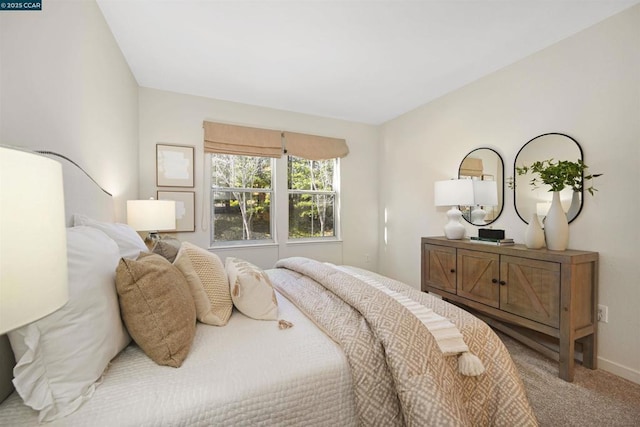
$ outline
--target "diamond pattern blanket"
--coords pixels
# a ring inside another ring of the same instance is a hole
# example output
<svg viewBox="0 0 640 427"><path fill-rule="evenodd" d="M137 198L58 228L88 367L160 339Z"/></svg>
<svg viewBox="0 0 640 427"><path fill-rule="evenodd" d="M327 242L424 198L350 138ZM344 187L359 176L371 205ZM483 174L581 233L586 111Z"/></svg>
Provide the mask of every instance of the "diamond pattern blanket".
<svg viewBox="0 0 640 427"><path fill-rule="evenodd" d="M457 307L414 289L405 284L364 270L347 267L358 275L373 277L392 290L406 296L445 317L455 324L462 334L471 352L480 358L486 370L480 376L466 376L459 373L456 357L444 355L425 326L403 306L386 294L342 270L313 260L298 257L279 260L275 268L268 273L275 288L291 301L343 348L351 369L358 414L361 426L536 426L537 422L527 398L520 378L507 350L499 339L485 323Z"/></svg>

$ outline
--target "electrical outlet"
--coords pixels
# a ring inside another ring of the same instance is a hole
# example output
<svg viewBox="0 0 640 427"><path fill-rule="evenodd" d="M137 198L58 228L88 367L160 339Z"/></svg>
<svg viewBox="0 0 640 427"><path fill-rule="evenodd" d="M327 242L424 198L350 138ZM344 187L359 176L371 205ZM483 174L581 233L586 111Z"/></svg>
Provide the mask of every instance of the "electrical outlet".
<svg viewBox="0 0 640 427"><path fill-rule="evenodd" d="M598 304L598 311L597 313L598 319L597 319L599 322L608 323L608 306Z"/></svg>

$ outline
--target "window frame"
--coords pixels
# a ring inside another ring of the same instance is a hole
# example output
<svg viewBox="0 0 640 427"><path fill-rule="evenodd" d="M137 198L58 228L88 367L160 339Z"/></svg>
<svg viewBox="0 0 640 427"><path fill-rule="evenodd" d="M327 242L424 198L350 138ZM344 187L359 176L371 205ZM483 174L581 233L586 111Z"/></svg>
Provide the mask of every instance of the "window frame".
<svg viewBox="0 0 640 427"><path fill-rule="evenodd" d="M213 181L213 157L217 153L208 153L207 162L209 166L208 170L209 184L209 198L210 214L209 225L211 229L209 237L209 243L210 247L220 248L225 247L240 247L273 245L277 243L276 210L276 199L277 159L271 157L261 156L252 156L269 160L271 171L271 184L269 189L261 188L225 187L215 187ZM214 193L219 192L235 192L264 193L270 195L269 214L270 220L269 222L270 234L270 239L251 239L229 240L215 240L215 202ZM249 156L228 154L219 154L228 156L245 157Z"/></svg>
<svg viewBox="0 0 640 427"><path fill-rule="evenodd" d="M288 156L284 155L280 158L269 158L271 163L271 186L270 190L260 189L246 189L247 191L271 193L270 218L271 239L233 240L214 240L215 231L214 222L215 215L214 192L238 190L245 192L245 188L213 187L212 158L216 153L207 153L206 160L208 167L209 208L210 217L207 225L212 228L209 234L209 247L220 249L227 248L277 246L283 241L286 245L334 243L341 241L340 217L341 213L340 170L340 158L326 159L334 161L333 180L333 191L303 190L290 190L288 183ZM323 237L319 236L299 238L289 238L289 195L294 193L309 194L334 194L334 235ZM282 218L278 217L281 212Z"/></svg>
<svg viewBox="0 0 640 427"><path fill-rule="evenodd" d="M297 156L283 156L286 166L286 211L287 215L286 242L291 244L302 243L311 243L333 242L341 240L340 233L340 179L340 158L325 159L320 161L334 161L333 172L332 191L322 190L308 190L290 189L288 176L289 170L288 166L289 158ZM333 195L334 199L333 210L333 224L334 236L315 236L296 238L290 237L289 220L289 202L291 194L316 194Z"/></svg>

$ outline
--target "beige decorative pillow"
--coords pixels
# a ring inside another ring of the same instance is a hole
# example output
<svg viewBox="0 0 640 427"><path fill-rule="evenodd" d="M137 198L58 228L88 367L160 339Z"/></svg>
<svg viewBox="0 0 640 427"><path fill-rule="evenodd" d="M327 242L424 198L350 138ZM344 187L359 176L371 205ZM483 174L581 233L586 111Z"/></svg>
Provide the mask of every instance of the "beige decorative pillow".
<svg viewBox="0 0 640 427"><path fill-rule="evenodd" d="M169 262L173 263L181 246L181 241L175 238L165 236L156 242L151 252L158 254L166 258Z"/></svg>
<svg viewBox="0 0 640 427"><path fill-rule="evenodd" d="M260 320L277 320L278 312L278 308L276 296L269 278L265 272L258 267L244 260L238 258L228 257L225 264L226 269L229 280L232 300L236 308L244 314L249 317Z"/></svg>
<svg viewBox="0 0 640 427"><path fill-rule="evenodd" d="M233 305L230 294L228 281L224 266L217 255L188 242L183 242L174 262L175 266L180 270L186 279L196 306L197 319L204 323L217 326L222 326L226 325L232 313Z"/></svg>
<svg viewBox="0 0 640 427"><path fill-rule="evenodd" d="M195 335L196 313L194 302L185 279L178 269L158 254L143 253L135 260L122 258L116 270L116 286L123 320L132 338L150 358L160 365L180 367L187 356Z"/></svg>

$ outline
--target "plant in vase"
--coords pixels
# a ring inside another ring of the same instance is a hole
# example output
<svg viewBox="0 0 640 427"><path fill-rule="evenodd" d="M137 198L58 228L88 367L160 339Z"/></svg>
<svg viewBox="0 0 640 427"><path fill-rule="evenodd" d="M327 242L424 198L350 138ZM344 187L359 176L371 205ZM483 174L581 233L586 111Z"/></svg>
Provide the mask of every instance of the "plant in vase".
<svg viewBox="0 0 640 427"><path fill-rule="evenodd" d="M561 206L559 192L566 188L571 188L574 193L579 193L586 189L592 196L597 190L591 182L602 174L584 174L588 167L580 158L575 162L563 160L558 161L550 160L537 161L528 166L515 167L518 175L533 174L530 184L534 188L538 188L543 184L548 185L553 193L552 203L545 221L545 237L548 248L552 250L566 250L569 234L567 216ZM590 181L590 186L585 188L586 180Z"/></svg>

